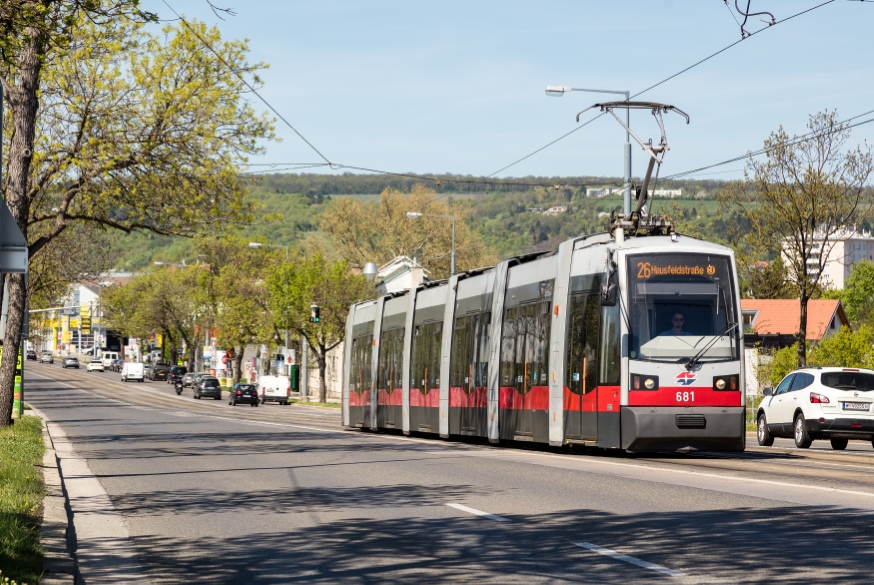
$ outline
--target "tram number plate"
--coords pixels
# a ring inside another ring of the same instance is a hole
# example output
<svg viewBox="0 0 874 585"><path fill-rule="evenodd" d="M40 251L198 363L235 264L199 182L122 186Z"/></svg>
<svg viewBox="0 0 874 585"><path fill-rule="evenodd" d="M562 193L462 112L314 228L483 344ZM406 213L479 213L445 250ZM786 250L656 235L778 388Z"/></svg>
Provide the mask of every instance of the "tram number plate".
<svg viewBox="0 0 874 585"><path fill-rule="evenodd" d="M849 410L868 411L870 407L869 403L844 402L842 406L844 410Z"/></svg>
<svg viewBox="0 0 874 585"><path fill-rule="evenodd" d="M694 390L690 392L676 392L676 402L695 402Z"/></svg>

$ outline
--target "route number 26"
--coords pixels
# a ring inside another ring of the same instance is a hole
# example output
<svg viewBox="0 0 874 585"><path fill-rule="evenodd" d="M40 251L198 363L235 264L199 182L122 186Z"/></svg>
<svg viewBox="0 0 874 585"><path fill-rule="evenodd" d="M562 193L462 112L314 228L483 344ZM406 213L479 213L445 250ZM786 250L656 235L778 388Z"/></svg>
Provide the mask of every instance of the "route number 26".
<svg viewBox="0 0 874 585"><path fill-rule="evenodd" d="M689 392L676 392L676 402L694 402L694 391Z"/></svg>

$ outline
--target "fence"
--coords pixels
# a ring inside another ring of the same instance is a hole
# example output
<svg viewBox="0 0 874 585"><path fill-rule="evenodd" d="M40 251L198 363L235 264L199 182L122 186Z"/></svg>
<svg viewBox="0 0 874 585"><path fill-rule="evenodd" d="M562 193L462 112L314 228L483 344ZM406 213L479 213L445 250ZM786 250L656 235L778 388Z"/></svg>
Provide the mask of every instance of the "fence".
<svg viewBox="0 0 874 585"><path fill-rule="evenodd" d="M756 413L759 405L765 396L760 395L748 395L746 398L746 425L756 425Z"/></svg>

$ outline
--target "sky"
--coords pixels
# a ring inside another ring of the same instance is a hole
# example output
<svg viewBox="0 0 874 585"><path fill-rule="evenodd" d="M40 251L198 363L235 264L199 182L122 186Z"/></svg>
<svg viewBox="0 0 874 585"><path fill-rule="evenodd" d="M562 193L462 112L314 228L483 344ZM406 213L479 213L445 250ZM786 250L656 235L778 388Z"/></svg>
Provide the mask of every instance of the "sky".
<svg viewBox="0 0 874 585"><path fill-rule="evenodd" d="M332 163L396 172L490 175L577 127L576 112L616 96L578 93L552 99L543 93L547 84L639 92L740 39L739 15L722 0L606 0L472 1L212 0L217 6L232 8L236 15L218 19L205 0L166 0L179 14L219 27L224 38L249 39L250 60L268 63L261 94ZM691 123L672 113L664 117L669 147L661 172L664 176L716 163L761 148L769 133L782 126L790 134L804 134L809 115L829 108L845 119L874 109L874 47L871 42L874 2L838 0L772 27L752 16L747 30L767 29L637 98L675 105L690 115ZM622 176L625 132L613 118L603 117L552 146L494 176ZM253 164L325 162L278 119L275 127L282 142L265 142L265 154L249 158ZM778 21L820 4L825 0L752 0L751 10L772 12ZM648 111L632 113L631 127L641 138L659 142L658 126ZM744 162L737 162L693 176L728 180L742 176ZM874 143L873 123L854 128L850 145ZM175 17L163 0L143 0L143 7L166 19ZM646 154L636 144L632 150L635 177L645 173Z"/></svg>

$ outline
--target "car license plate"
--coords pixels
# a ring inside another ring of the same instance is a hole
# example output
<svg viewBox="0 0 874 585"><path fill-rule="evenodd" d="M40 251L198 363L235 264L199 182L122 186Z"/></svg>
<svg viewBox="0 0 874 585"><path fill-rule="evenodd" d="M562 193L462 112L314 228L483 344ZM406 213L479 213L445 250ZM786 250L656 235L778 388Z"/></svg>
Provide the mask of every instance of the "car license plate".
<svg viewBox="0 0 874 585"><path fill-rule="evenodd" d="M847 402L842 403L842 408L845 410L868 411L870 407L870 403L863 403Z"/></svg>

